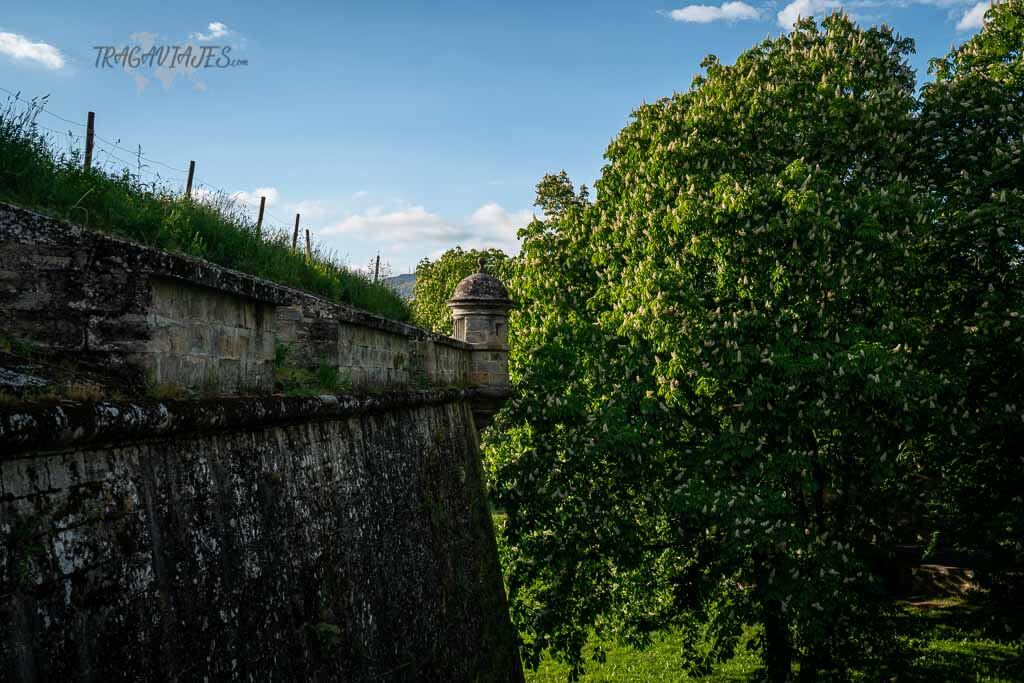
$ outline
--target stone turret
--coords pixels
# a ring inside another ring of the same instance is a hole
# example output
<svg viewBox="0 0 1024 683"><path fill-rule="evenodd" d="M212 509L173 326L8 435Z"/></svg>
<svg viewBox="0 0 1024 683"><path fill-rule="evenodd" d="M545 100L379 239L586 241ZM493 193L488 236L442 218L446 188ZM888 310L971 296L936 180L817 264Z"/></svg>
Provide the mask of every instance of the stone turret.
<svg viewBox="0 0 1024 683"><path fill-rule="evenodd" d="M452 314L455 338L472 345L472 367L470 379L479 391L479 399L473 403L478 430L487 425L491 417L510 394L508 367L508 311L514 306L506 288L497 278L484 271L484 258L479 258L479 270L461 281L456 287L451 298L447 302Z"/></svg>

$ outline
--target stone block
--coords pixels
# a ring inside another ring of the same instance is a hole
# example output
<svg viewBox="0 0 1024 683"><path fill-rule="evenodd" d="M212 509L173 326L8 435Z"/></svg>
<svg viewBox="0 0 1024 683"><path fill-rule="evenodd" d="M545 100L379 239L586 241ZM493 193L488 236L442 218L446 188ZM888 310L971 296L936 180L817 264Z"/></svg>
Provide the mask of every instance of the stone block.
<svg viewBox="0 0 1024 683"><path fill-rule="evenodd" d="M44 462L34 458L7 460L2 467L4 485L4 496L9 500L44 493L50 489L49 471Z"/></svg>

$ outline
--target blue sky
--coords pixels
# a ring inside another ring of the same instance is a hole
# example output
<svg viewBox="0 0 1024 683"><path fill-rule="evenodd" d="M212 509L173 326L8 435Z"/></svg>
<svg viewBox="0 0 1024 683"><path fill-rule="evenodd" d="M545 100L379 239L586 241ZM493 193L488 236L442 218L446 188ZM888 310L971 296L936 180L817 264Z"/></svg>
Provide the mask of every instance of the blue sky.
<svg viewBox="0 0 1024 683"><path fill-rule="evenodd" d="M456 244L516 249L515 229L531 216L534 186L543 173L565 169L577 183L592 185L601 171L603 150L639 103L687 89L704 55L712 52L727 62L767 35L778 35L796 14L821 17L842 4L833 0L796 0L792 2L590 2L586 3L238 2L111 3L4 0L0 20L0 86L28 97L49 94L49 111L82 123L89 109L97 113L97 135L181 170L194 158L202 188L221 188L245 202L263 193L278 224L290 223L298 210L317 238L354 266L364 267L378 251L395 273L409 271L422 256L433 256ZM986 4L971 0L853 0L844 7L864 23L887 23L918 42L914 63L923 79L928 57L940 55L978 30ZM228 46L243 66L157 73L152 69L96 68L96 46L150 45ZM106 151L128 160L132 155L99 141L98 160L119 166ZM83 129L42 114L38 123L57 130ZM152 163L143 174L184 175Z"/></svg>

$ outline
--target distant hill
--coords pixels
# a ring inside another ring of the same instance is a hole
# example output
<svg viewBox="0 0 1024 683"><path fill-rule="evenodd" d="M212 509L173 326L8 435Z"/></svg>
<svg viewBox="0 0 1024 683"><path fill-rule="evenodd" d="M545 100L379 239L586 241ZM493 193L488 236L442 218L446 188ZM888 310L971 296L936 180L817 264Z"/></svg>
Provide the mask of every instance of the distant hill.
<svg viewBox="0 0 1024 683"><path fill-rule="evenodd" d="M413 289L416 279L415 273L408 273L382 279L384 285L391 289L405 300L411 300L413 297Z"/></svg>

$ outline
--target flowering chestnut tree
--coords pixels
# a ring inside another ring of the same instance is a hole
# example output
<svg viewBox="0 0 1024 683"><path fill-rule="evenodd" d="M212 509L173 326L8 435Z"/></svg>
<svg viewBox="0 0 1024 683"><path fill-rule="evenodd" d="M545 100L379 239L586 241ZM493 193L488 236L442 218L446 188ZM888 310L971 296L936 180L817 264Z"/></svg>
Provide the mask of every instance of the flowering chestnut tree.
<svg viewBox="0 0 1024 683"><path fill-rule="evenodd" d="M1024 1L993 2L982 31L944 57L932 61L933 82L923 86L919 133L923 190L935 196L934 233L927 246L929 307L933 314L926 353L930 364L942 372L942 392L931 400L940 405L931 437L916 448L921 471L930 485L926 502L938 541L951 546L986 547L998 564L1024 566L1024 59Z"/></svg>
<svg viewBox="0 0 1024 683"><path fill-rule="evenodd" d="M990 48L987 86L985 111L976 115L957 104L966 54L984 53L992 21L974 46L940 64L936 83L919 99L907 57L913 45L886 28L861 29L844 15L798 22L791 33L764 41L727 66L710 56L689 91L642 107L609 147L594 201L562 175L546 177L537 188L545 218L527 226L512 288L518 300L511 362L518 395L499 417L487 443L493 493L508 515L500 533L513 613L532 664L547 649L582 672L590 631L643 646L657 630L680 626L689 639L682 657L691 670L701 672L734 653L743 624L759 623L758 645L770 680L788 680L795 661L808 681L871 658L876 668L889 658L879 569L910 515L923 504L914 483L930 466L938 444L968 444L981 410L1004 406L1006 424L1020 419L1020 375L1008 390L991 398L988 376L996 364L962 365L978 325L993 350L1020 335L1020 179L1020 0L1013 0L1016 33ZM967 182L960 171L992 143L998 153L988 174ZM1004 452L1010 442L992 425L981 431ZM948 458L932 470L942 479L957 465ZM1019 346L996 363L1020 358Z"/></svg>

